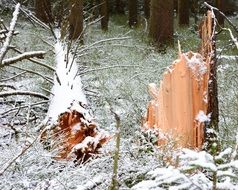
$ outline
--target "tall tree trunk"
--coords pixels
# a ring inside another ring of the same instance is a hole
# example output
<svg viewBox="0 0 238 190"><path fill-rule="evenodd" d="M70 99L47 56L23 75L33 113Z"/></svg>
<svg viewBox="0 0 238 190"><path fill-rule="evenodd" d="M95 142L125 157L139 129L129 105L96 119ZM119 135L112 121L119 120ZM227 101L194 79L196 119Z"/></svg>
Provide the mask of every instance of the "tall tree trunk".
<svg viewBox="0 0 238 190"><path fill-rule="evenodd" d="M129 0L128 3L129 19L129 26L131 27L136 26L138 21L137 18L137 0Z"/></svg>
<svg viewBox="0 0 238 190"><path fill-rule="evenodd" d="M101 21L101 29L105 31L109 30L108 29L108 22L109 18L108 13L108 0L100 0L100 14L102 18Z"/></svg>
<svg viewBox="0 0 238 190"><path fill-rule="evenodd" d="M178 0L178 12L179 26L188 26L189 24L189 0Z"/></svg>
<svg viewBox="0 0 238 190"><path fill-rule="evenodd" d="M46 23L50 23L54 21L53 20L51 9L51 1L49 0L35 0L35 11L37 18L38 18L42 21Z"/></svg>
<svg viewBox="0 0 238 190"><path fill-rule="evenodd" d="M215 0L215 6L222 12L224 12L224 4L225 4L224 0ZM221 14L217 13L216 16L217 19L220 26L223 27L224 27L224 18Z"/></svg>
<svg viewBox="0 0 238 190"><path fill-rule="evenodd" d="M191 11L193 15L195 26L195 30L196 30L199 28L196 26L198 22L198 14L199 10L198 1L196 0L192 0Z"/></svg>
<svg viewBox="0 0 238 190"><path fill-rule="evenodd" d="M150 0L144 0L144 14L146 19L149 19L150 15Z"/></svg>
<svg viewBox="0 0 238 190"><path fill-rule="evenodd" d="M208 93L207 97L208 103L207 114L210 114L210 122L207 123L206 127L207 131L205 133L205 137L207 146L206 148L207 150L211 149L212 146L215 141L218 145L220 144L217 141L217 137L216 132L218 132L219 128L218 129L219 115L218 95L217 80L217 67L216 48L214 30L214 13L210 11L208 11L206 19L204 20L200 26L200 32L202 40L202 42L200 52L209 64L210 69L209 78L208 89ZM211 130L207 130L209 129L213 129L213 131ZM219 146L217 147L219 150Z"/></svg>
<svg viewBox="0 0 238 190"><path fill-rule="evenodd" d="M118 14L125 14L125 9L124 11L125 6L125 2L122 0L116 0L115 4L116 2L116 5L115 10L116 8L115 12Z"/></svg>
<svg viewBox="0 0 238 190"><path fill-rule="evenodd" d="M72 39L76 39L80 37L80 42L83 43L83 38L82 34L83 28L83 0L71 0L70 3L70 7L71 11L69 17L69 39L74 40Z"/></svg>
<svg viewBox="0 0 238 190"><path fill-rule="evenodd" d="M149 32L149 36L160 46L164 44L164 43L168 44L173 45L173 29L174 31L173 24L173 0L166 0L168 1L160 0L151 0L150 21Z"/></svg>

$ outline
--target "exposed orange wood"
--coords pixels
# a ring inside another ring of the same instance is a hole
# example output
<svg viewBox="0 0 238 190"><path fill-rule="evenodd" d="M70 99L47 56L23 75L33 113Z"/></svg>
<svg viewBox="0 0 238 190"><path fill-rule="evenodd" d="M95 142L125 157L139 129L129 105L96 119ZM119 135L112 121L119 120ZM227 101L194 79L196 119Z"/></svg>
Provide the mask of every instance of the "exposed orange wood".
<svg viewBox="0 0 238 190"><path fill-rule="evenodd" d="M207 15L201 24L200 27L201 44L200 53L189 52L185 54L181 53L179 59L175 61L169 69L165 72L161 81L159 90L154 83L149 85L149 93L152 98L148 106L145 127L159 130L158 140L158 144L163 144L168 142L167 136L176 141L178 147L202 148L205 138L205 122L210 120L208 113L212 115L211 106L215 102L211 96L214 92L214 88L211 87L211 83L214 83L215 74L214 73L215 56L214 35L215 30L213 20L215 15L210 11L208 11Z"/></svg>
<svg viewBox="0 0 238 190"><path fill-rule="evenodd" d="M189 52L185 54L181 54L179 59L175 61L171 67L164 74L158 90L154 83L149 85L149 92L153 99L149 102L147 115L146 126L150 128L160 128L160 134L166 134L171 135L172 139L178 139L178 146L187 147L201 147L203 142L204 124L195 120L200 110L207 114L207 103L208 73L209 75L207 63L203 61L203 57L197 53ZM159 142L166 142L166 139L161 139L162 135L159 135Z"/></svg>
<svg viewBox="0 0 238 190"><path fill-rule="evenodd" d="M102 133L97 129L96 124L92 121L85 118L84 114L77 111L72 108L67 111L59 116L58 120L56 124L53 129L49 130L47 134L46 133L42 136L42 140L47 135L49 135L53 143L53 147L58 148L58 153L55 158L58 159L72 159L76 154L76 159L81 159L85 161L90 157L95 154L99 153L99 148L101 148L103 144L107 142L109 138L108 136Z"/></svg>

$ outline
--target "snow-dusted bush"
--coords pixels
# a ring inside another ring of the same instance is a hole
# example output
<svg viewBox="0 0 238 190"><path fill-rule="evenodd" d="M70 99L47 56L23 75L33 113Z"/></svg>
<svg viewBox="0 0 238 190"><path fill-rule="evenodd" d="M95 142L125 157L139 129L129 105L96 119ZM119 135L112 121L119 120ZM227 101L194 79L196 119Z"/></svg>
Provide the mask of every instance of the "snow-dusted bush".
<svg viewBox="0 0 238 190"><path fill-rule="evenodd" d="M217 189L221 189L234 190L238 188L237 181L238 183L238 157L237 153L238 147L238 135L237 137L237 144L234 149L228 148L223 151L221 151L218 155L214 156L205 151L196 151L187 149L183 149L176 154L176 163L171 165L167 167L159 167L154 170L147 173L146 179L135 185L132 189L136 190L167 189L175 190L182 189L200 189L204 190Z"/></svg>

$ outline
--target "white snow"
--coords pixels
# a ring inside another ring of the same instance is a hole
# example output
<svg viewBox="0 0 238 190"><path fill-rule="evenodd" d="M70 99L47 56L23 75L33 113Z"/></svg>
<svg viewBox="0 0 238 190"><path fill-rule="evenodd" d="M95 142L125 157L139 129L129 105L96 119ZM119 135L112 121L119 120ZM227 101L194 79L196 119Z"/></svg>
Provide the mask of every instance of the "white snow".
<svg viewBox="0 0 238 190"><path fill-rule="evenodd" d="M91 180L89 180L86 184L77 186L76 190L85 190L94 189L97 185L103 181L103 177L101 176L97 176L95 177Z"/></svg>
<svg viewBox="0 0 238 190"><path fill-rule="evenodd" d="M201 123L206 122L210 122L210 114L207 115L203 112L205 111L200 110L195 119Z"/></svg>
<svg viewBox="0 0 238 190"><path fill-rule="evenodd" d="M201 55L197 53L193 53L193 57L192 55L190 59L187 59L187 56L185 57L187 62L187 66L191 69L196 76L199 76L205 74L207 71L208 70L206 65L203 61L203 59Z"/></svg>
<svg viewBox="0 0 238 190"><path fill-rule="evenodd" d="M88 145L93 145L94 150L95 149L99 143L99 141L102 136L101 135L97 135L94 137L88 136L80 143L74 146L73 151L79 150L79 149L83 152L86 150L84 149L91 147Z"/></svg>
<svg viewBox="0 0 238 190"><path fill-rule="evenodd" d="M132 190L150 190L152 189L163 190L163 188L157 187L156 188L157 184L154 180L146 180L144 181L143 181L134 186L133 186Z"/></svg>
<svg viewBox="0 0 238 190"><path fill-rule="evenodd" d="M76 134L77 132L78 131L82 129L80 128L82 128L80 123L79 123L74 126L73 127L71 131L72 134Z"/></svg>
<svg viewBox="0 0 238 190"><path fill-rule="evenodd" d="M54 81L54 85L52 90L52 94L54 94L54 98L53 96L52 99L50 106L49 105L48 117L52 119L53 122L57 120L59 114L64 113L72 104L75 110L81 113L85 113L86 111L85 107L79 105L86 105L87 103L86 97L84 93L83 94L81 79L79 75L77 75L78 69L77 63L74 59L73 61L73 57L71 53L69 53L68 58L68 63L67 65L66 56L67 53L62 44L59 40L55 45L56 63L56 75Z"/></svg>

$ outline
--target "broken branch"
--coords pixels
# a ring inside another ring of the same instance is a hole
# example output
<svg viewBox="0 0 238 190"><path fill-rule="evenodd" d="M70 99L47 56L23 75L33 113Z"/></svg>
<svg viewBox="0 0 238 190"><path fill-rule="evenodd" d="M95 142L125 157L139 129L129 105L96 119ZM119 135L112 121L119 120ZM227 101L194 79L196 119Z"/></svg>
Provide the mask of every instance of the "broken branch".
<svg viewBox="0 0 238 190"><path fill-rule="evenodd" d="M34 57L43 58L43 55L47 52L43 51L33 51L31 52L26 52L14 57L3 60L1 65L0 66L1 67L3 67L17 62L21 61L25 59L33 58Z"/></svg>
<svg viewBox="0 0 238 190"><path fill-rule="evenodd" d="M44 67L49 69L50 70L54 71L56 70L52 67L46 64L32 58L25 58L31 61L32 62ZM15 48L11 48L18 53L22 54L23 52L18 49L14 47Z"/></svg>
<svg viewBox="0 0 238 190"><path fill-rule="evenodd" d="M15 11L14 11L12 20L11 21L9 31L8 31L6 39L0 51L0 64L2 64L3 59L7 52L8 46L9 46L12 39L13 33L14 35L14 30L16 23L19 12L20 4L18 3L15 7Z"/></svg>
<svg viewBox="0 0 238 190"><path fill-rule="evenodd" d="M225 18L226 21L227 19L227 21L234 30L238 33L238 28L232 23L228 17L226 17L226 15L218 9L219 8L214 7L206 2L204 2L204 5L209 8L209 9L214 10L219 13L219 14Z"/></svg>

